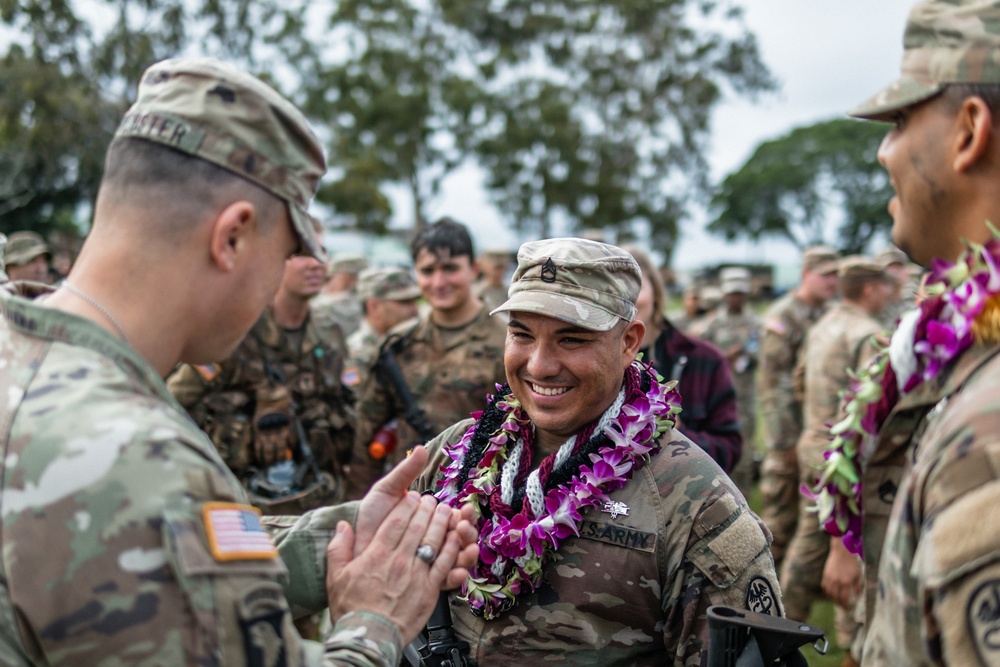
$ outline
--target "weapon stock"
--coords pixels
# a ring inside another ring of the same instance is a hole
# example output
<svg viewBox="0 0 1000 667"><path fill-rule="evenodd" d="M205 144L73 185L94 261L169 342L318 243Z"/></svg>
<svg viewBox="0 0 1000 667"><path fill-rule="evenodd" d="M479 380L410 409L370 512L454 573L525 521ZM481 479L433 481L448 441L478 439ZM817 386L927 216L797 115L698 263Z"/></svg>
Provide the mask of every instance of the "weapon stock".
<svg viewBox="0 0 1000 667"><path fill-rule="evenodd" d="M707 611L709 630L708 667L757 667L764 666L787 667L807 667L807 661L798 649L811 641L818 653L825 654L827 645L823 630L805 623L792 620L714 604Z"/></svg>

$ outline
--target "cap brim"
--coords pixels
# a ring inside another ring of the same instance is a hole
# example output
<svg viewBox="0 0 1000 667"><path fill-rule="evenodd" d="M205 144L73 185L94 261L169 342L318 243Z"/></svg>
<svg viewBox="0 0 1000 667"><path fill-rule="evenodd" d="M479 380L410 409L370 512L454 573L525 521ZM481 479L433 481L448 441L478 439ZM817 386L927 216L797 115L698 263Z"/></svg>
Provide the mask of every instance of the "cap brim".
<svg viewBox="0 0 1000 667"><path fill-rule="evenodd" d="M293 203L287 202L290 218L303 246L304 254L308 254L325 264L329 259L319 236L320 225L317 220Z"/></svg>
<svg viewBox="0 0 1000 667"><path fill-rule="evenodd" d="M941 93L947 85L939 82L931 83L924 83L908 77L901 77L894 82L855 108L848 111L848 115L860 119L888 122L893 114L901 110L929 99Z"/></svg>
<svg viewBox="0 0 1000 667"><path fill-rule="evenodd" d="M421 295L420 287L415 286L409 288L392 292L381 298L392 301L407 301L419 298Z"/></svg>
<svg viewBox="0 0 1000 667"><path fill-rule="evenodd" d="M501 305L489 313L491 316L498 313L516 311L543 315L564 321L593 331L607 331L614 327L620 317L593 304L555 292L526 290L517 292Z"/></svg>

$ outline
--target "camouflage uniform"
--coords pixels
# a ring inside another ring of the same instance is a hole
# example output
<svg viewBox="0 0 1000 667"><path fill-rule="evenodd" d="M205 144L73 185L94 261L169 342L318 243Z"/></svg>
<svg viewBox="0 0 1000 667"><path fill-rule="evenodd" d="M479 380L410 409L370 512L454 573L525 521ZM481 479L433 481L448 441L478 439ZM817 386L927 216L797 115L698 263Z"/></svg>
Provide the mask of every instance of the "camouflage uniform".
<svg viewBox="0 0 1000 667"><path fill-rule="evenodd" d="M335 324L340 328L344 335L349 336L358 329L363 317L363 310L362 305L355 291L351 290L334 294L319 294L311 300L310 307L314 317L324 326L329 327Z"/></svg>
<svg viewBox="0 0 1000 667"><path fill-rule="evenodd" d="M839 392L847 388L850 381L848 371L864 364L874 351L870 341L881 329L880 322L858 306L845 301L832 307L810 330L800 355L805 371L804 427L797 446L800 483L813 487L824 460L824 453L830 440L829 425L837 421L840 404ZM807 620L812 602L823 596L821 584L823 570L829 550L829 536L819 524L810 499L799 496L797 525L780 571L784 600L789 618Z"/></svg>
<svg viewBox="0 0 1000 667"><path fill-rule="evenodd" d="M392 345L403 376L418 405L424 412L433 432L437 433L479 409L484 398L495 391L497 384L504 382L503 350L506 333L505 323L500 318L491 318L483 307L467 325L453 329L436 326L428 313L400 325L388 332L382 347ZM386 470L400 460L411 445L426 441L402 417L405 410L388 380L381 378L377 371L371 373L361 389L357 406L358 426L350 468L347 498L360 497ZM376 432L384 425L398 417L397 447L383 459L375 459L369 453L369 446Z"/></svg>
<svg viewBox="0 0 1000 667"><path fill-rule="evenodd" d="M766 451L761 471L761 488L763 500L761 517L773 533L772 553L779 568L795 529L798 511L798 468L795 458L795 447L802 429L802 414L801 397L796 396L793 390L793 374L799 349L809 328L822 315L823 309L811 307L790 292L770 307L763 318L764 324L761 331L758 378L758 390L764 422Z"/></svg>
<svg viewBox="0 0 1000 667"><path fill-rule="evenodd" d="M754 459L756 452L756 417L755 380L760 322L756 315L746 308L739 314L733 314L723 307L717 310L706 326L702 338L716 345L729 357L729 350L739 346L742 351L734 363L730 363L737 399L740 426L743 442L743 452L739 461L730 475L745 497L749 497L753 481Z"/></svg>
<svg viewBox="0 0 1000 667"><path fill-rule="evenodd" d="M348 362L345 372L344 383L354 389L363 385L375 360L378 353L381 337L369 324L366 320L362 320L358 329L347 338Z"/></svg>
<svg viewBox="0 0 1000 667"><path fill-rule="evenodd" d="M257 504L266 514L294 514L337 501L343 495L342 466L353 444L355 419L353 394L341 382L346 345L337 325L323 326L308 315L301 329L301 340L280 328L271 308L267 309L230 359L214 364L181 366L168 378L168 389L210 438L231 470L253 491L253 475L265 472L273 464L286 467L290 460L303 463L295 419L300 423L321 474L319 479L309 473L310 491L277 498L256 497ZM260 425L277 415L283 417L284 424L271 433Z"/></svg>
<svg viewBox="0 0 1000 667"><path fill-rule="evenodd" d="M507 299L508 288L505 286L495 286L483 283L476 287L476 295L483 303L487 310L490 311L499 306Z"/></svg>
<svg viewBox="0 0 1000 667"><path fill-rule="evenodd" d="M580 536L564 539L545 570L543 585L533 593L523 595L515 606L490 622L472 614L467 603L452 598L451 610L457 635L472 646L471 656L482 665L564 664L627 665L700 665L706 658L708 634L706 608L716 603L781 616L780 594L768 546L770 534L710 456L676 430L661 435L663 446L624 488L609 493L610 500L626 504L629 515L615 517L591 507L581 513ZM423 476L416 483L419 489L436 489L433 481L447 457L442 448L458 441L474 421L465 419L428 444L432 454Z"/></svg>
<svg viewBox="0 0 1000 667"><path fill-rule="evenodd" d="M244 491L206 437L183 412L153 368L128 345L90 321L0 292L0 366L0 406L4 468L0 513L2 552L0 598L0 664L12 667L34 665L188 664L223 665L274 664L281 657L290 665L393 665L401 654L399 631L387 619L361 611L341 617L325 646L301 640L294 629L283 587L289 573L265 534L255 531L260 554L245 560L227 560L205 527L219 509L237 512L253 527L252 511ZM290 529L283 535L288 564L303 562L296 556L311 537ZM352 507L328 510L328 517L351 520Z"/></svg>

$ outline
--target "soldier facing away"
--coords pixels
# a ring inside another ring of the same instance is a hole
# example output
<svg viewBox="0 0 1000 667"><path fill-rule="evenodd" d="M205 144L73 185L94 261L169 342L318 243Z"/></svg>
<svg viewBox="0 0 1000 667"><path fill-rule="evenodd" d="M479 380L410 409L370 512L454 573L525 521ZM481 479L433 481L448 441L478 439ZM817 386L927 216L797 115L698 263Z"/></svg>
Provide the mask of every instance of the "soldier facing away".
<svg viewBox="0 0 1000 667"><path fill-rule="evenodd" d="M765 312L761 332L757 383L765 434L765 452L761 470L762 518L773 534L772 554L779 569L788 544L794 534L799 502L799 475L795 447L802 429L802 398L794 391L793 378L799 350L809 329L823 313L828 301L835 296L837 288L838 253L829 248L815 245L803 253L802 281L799 287L778 300Z"/></svg>
<svg viewBox="0 0 1000 667"><path fill-rule="evenodd" d="M840 392L850 385L849 371L858 368L874 354L873 337L883 330L879 316L893 295L897 283L880 264L866 257L850 257L841 260L838 273L842 299L828 310L809 331L799 356L799 363L804 369L803 431L796 446L801 483L811 488L819 476L829 440L829 425L837 421L840 404ZM809 619L811 604L823 596L824 567L828 568L826 579L844 582L835 595L842 645L848 645L853 623L853 604L860 589L860 564L856 556L848 553L839 539L832 540L820 525L810 499L800 495L796 527L780 571L785 606L790 618Z"/></svg>
<svg viewBox="0 0 1000 667"><path fill-rule="evenodd" d="M442 219L419 230L411 245L416 281L430 309L417 319L402 323L388 334L382 344L378 358L359 394L357 435L349 475L349 497L358 497L387 469L396 464L413 444L423 442L480 407L481 399L504 380L503 355L504 330L502 323L489 317L489 312L474 295L473 288L477 272L471 237L464 226L450 219ZM398 429L395 448L383 454L371 446L378 431L395 419ZM388 355L398 364L399 374L395 379L386 365ZM414 397L411 402L404 397L407 393Z"/></svg>
<svg viewBox="0 0 1000 667"><path fill-rule="evenodd" d="M325 167L322 150L301 113L278 93L250 75L212 59L178 59L156 63L143 74L136 101L122 120L109 149L89 235L66 283L33 302L0 289L0 443L4 464L0 504L0 617L0 664L15 667L32 665L187 664L389 665L398 662L402 643L426 622L441 585L468 574L451 564L473 562L475 545L459 550L475 534L453 514L404 492L424 451L358 504L324 511L337 533L330 545L295 527L284 533L282 558L242 488L209 441L167 391L162 379L178 362L205 363L231 353L275 294L287 258L299 252L323 256L307 207ZM293 608L308 613L329 603L335 626L325 645L300 640L292 625ZM308 591L315 601L291 596L302 567L329 574ZM421 541L440 555L425 560L416 553ZM408 591L404 597L385 585L390 581Z"/></svg>

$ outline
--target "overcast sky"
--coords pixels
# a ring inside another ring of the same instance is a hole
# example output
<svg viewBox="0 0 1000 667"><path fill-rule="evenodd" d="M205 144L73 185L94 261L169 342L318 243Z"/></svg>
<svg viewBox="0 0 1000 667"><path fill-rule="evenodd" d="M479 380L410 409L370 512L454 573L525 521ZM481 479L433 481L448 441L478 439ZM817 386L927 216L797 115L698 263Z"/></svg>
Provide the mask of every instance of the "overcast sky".
<svg viewBox="0 0 1000 667"><path fill-rule="evenodd" d="M709 159L715 181L744 163L758 143L781 136L795 127L842 115L846 110L863 101L898 75L902 46L902 33L912 0L743 0L748 26L756 33L764 60L780 83L779 91L751 103L738 100L726 101L715 114ZM673 259L675 267L689 269L720 261L767 261L781 264L796 262L798 252L790 245L781 242L728 244L703 232L704 215L696 212L695 219L686 223ZM521 240L504 228L501 219L477 184L478 176L471 170L466 170L446 182L443 197L431 207L432 217L448 214L473 226L478 246L503 246L515 249Z"/></svg>

